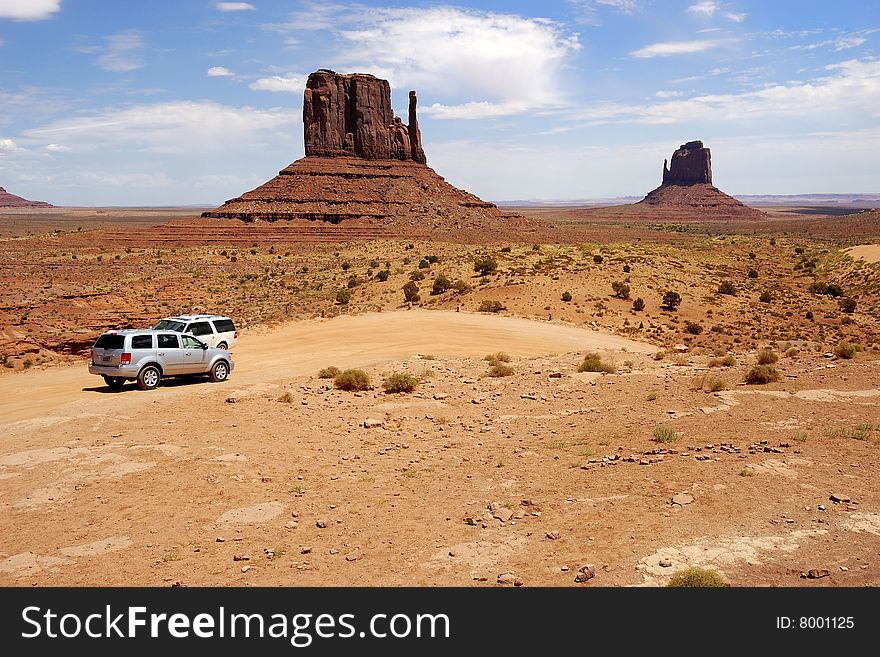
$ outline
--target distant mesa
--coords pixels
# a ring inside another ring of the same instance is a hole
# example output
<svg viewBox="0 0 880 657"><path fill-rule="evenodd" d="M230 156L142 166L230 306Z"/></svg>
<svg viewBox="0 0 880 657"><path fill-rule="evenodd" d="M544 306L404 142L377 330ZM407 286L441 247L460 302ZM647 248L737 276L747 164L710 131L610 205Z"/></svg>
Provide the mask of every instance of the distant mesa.
<svg viewBox="0 0 880 657"><path fill-rule="evenodd" d="M32 201L15 195L8 192L2 187L0 187L0 207L5 208L16 208L37 207L48 208L55 207L48 203L40 201Z"/></svg>
<svg viewBox="0 0 880 657"><path fill-rule="evenodd" d="M361 230L381 230L388 234L415 234L440 231L488 231L506 227L517 231L546 226L543 222L503 212L498 207L448 183L427 165L417 115L416 91L409 91L408 125L394 115L391 104L391 90L389 82L368 74L341 74L323 68L309 75L304 94L303 113L305 156L289 165L271 180L213 210L202 213L203 217L238 219L247 222L287 220L294 229L296 222L327 222Z"/></svg>
<svg viewBox="0 0 880 657"><path fill-rule="evenodd" d="M709 213L711 217L757 218L764 216L763 212L747 206L712 185L711 153L709 148L704 147L703 141L695 140L682 144L673 154L670 163L664 160L661 185L647 194L639 203L659 209L694 211Z"/></svg>

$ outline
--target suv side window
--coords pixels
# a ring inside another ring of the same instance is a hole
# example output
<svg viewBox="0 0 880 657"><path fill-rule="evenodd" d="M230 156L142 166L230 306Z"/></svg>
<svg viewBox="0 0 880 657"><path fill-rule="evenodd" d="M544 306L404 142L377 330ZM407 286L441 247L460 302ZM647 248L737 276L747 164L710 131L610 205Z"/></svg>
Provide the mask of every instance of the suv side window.
<svg viewBox="0 0 880 657"><path fill-rule="evenodd" d="M205 321L201 322L196 322L189 325L187 332L197 336L202 335L212 335L213 333L212 329L208 322Z"/></svg>
<svg viewBox="0 0 880 657"><path fill-rule="evenodd" d="M131 344L131 350L146 349L152 349L152 335L136 335L132 337Z"/></svg>
<svg viewBox="0 0 880 657"><path fill-rule="evenodd" d="M201 349L204 343L195 338L190 335L185 335L185 334L180 336L183 343L183 347L186 349Z"/></svg>
<svg viewBox="0 0 880 657"><path fill-rule="evenodd" d="M179 348L178 338L176 335L164 334L160 334L157 336L158 340L158 349L174 349Z"/></svg>
<svg viewBox="0 0 880 657"><path fill-rule="evenodd" d="M213 322L215 328L218 333L227 332L231 332L236 331L232 320L228 319L214 319Z"/></svg>

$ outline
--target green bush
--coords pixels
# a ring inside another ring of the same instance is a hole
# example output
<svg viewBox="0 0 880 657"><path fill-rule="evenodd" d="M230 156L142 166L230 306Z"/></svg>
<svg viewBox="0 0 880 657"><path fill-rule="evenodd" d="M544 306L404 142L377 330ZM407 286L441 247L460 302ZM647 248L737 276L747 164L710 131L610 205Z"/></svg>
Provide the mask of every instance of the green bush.
<svg viewBox="0 0 880 657"><path fill-rule="evenodd" d="M847 313L852 313L855 311L857 303L855 298L850 297L840 299L839 303L841 310Z"/></svg>
<svg viewBox="0 0 880 657"><path fill-rule="evenodd" d="M505 309L505 307L502 302L495 300L483 300L480 304L478 308L478 312L486 312L497 313Z"/></svg>
<svg viewBox="0 0 880 657"><path fill-rule="evenodd" d="M564 291L561 297L562 301L566 302L570 302L572 300L572 296L569 291Z"/></svg>
<svg viewBox="0 0 880 657"><path fill-rule="evenodd" d="M424 258L431 264L439 263L440 259L438 256L434 255L429 255Z"/></svg>
<svg viewBox="0 0 880 657"><path fill-rule="evenodd" d="M686 332L693 335L698 335L703 332L703 327L698 323L690 321L686 321Z"/></svg>
<svg viewBox="0 0 880 657"><path fill-rule="evenodd" d="M681 298L680 294L674 291L669 290L664 293L662 300L662 306L670 310L675 310L681 302Z"/></svg>
<svg viewBox="0 0 880 657"><path fill-rule="evenodd" d="M404 296L406 301L411 303L415 303L420 300L419 289L417 284L413 281L408 281L403 287Z"/></svg>
<svg viewBox="0 0 880 657"><path fill-rule="evenodd" d="M604 362L599 354L594 352L587 353L583 361L579 366L577 372L593 372L616 373L616 368L612 364Z"/></svg>
<svg viewBox="0 0 880 657"><path fill-rule="evenodd" d="M485 257L475 260L474 265L474 271L478 273L482 276L490 275L497 271L497 261L492 257Z"/></svg>
<svg viewBox="0 0 880 657"><path fill-rule="evenodd" d="M348 261L344 261L341 266L343 270L344 271L348 271L351 265L350 264Z"/></svg>
<svg viewBox="0 0 880 657"><path fill-rule="evenodd" d="M505 363L510 362L511 358L508 354L499 351L493 354L486 355L483 360L487 361L490 365L496 365L500 363Z"/></svg>
<svg viewBox="0 0 880 657"><path fill-rule="evenodd" d="M731 281L727 280L723 280L719 285L717 290L718 294L729 295L736 295L736 289L734 285Z"/></svg>
<svg viewBox="0 0 880 657"><path fill-rule="evenodd" d="M726 367L731 367L736 365L736 360L733 355L729 355L722 358L721 364Z"/></svg>
<svg viewBox="0 0 880 657"><path fill-rule="evenodd" d="M784 356L789 358L798 356L799 354L799 350L795 347L791 347L784 352Z"/></svg>
<svg viewBox="0 0 880 657"><path fill-rule="evenodd" d="M509 376L514 374L514 369L508 365L501 363L492 365L489 369L488 374L491 377L500 377Z"/></svg>
<svg viewBox="0 0 880 657"><path fill-rule="evenodd" d="M336 300L337 304L343 305L347 305L351 298L351 292L348 288L343 288L338 291L336 295Z"/></svg>
<svg viewBox="0 0 880 657"><path fill-rule="evenodd" d="M358 286L361 282L359 278L355 275L354 275L349 278L349 279L347 283L347 288L352 289Z"/></svg>
<svg viewBox="0 0 880 657"><path fill-rule="evenodd" d="M843 341L834 348L834 353L838 358L847 359L853 358L859 349L859 345Z"/></svg>
<svg viewBox="0 0 880 657"><path fill-rule="evenodd" d="M425 274L418 270L413 270L410 275L410 281L419 281L424 280Z"/></svg>
<svg viewBox="0 0 880 657"><path fill-rule="evenodd" d="M387 281L388 277L389 277L391 272L387 269L384 269L379 271L376 276L379 281L383 282Z"/></svg>
<svg viewBox="0 0 880 657"><path fill-rule="evenodd" d="M367 390L371 387L371 383L369 375L361 369L348 369L334 376L334 384L336 388L348 391L362 391Z"/></svg>
<svg viewBox="0 0 880 657"><path fill-rule="evenodd" d="M766 384L780 380L781 376L774 366L769 364L756 365L746 374L745 381L748 384Z"/></svg>
<svg viewBox="0 0 880 657"><path fill-rule="evenodd" d="M467 293L472 290L472 286L462 279L458 279L452 283L451 288L454 292L461 294Z"/></svg>
<svg viewBox="0 0 880 657"><path fill-rule="evenodd" d="M680 571L673 576L668 584L668 587L695 587L699 588L716 587L730 587L720 574L712 570L699 567L690 567Z"/></svg>
<svg viewBox="0 0 880 657"><path fill-rule="evenodd" d="M671 428L665 425L659 425L654 428L652 438L655 442L664 443L675 442L678 438L677 433Z"/></svg>
<svg viewBox="0 0 880 657"><path fill-rule="evenodd" d="M421 259L418 264L418 268L421 269L426 269L430 267L430 264L427 259Z"/></svg>
<svg viewBox="0 0 880 657"><path fill-rule="evenodd" d="M449 280L446 276L442 274L438 274L435 278L433 284L431 294L436 296L445 292L450 288L451 284Z"/></svg>
<svg viewBox="0 0 880 657"><path fill-rule="evenodd" d="M779 358L778 354L774 351L770 349L763 349L757 352L757 361L759 365L767 365L772 364L778 362Z"/></svg>
<svg viewBox="0 0 880 657"><path fill-rule="evenodd" d="M638 312L644 310L645 306L645 303L643 299L639 297L634 300L632 306L633 310Z"/></svg>
<svg viewBox="0 0 880 657"><path fill-rule="evenodd" d="M398 372L391 375L385 378L382 385L386 393L411 392L415 389L418 384L418 379L414 376L408 373Z"/></svg>
<svg viewBox="0 0 880 657"><path fill-rule="evenodd" d="M624 282L620 281L612 281L612 289L616 297L623 299L628 299L630 294L630 286Z"/></svg>
<svg viewBox="0 0 880 657"><path fill-rule="evenodd" d="M602 263L604 259L602 255L593 255L593 262L597 264L601 264Z"/></svg>
<svg viewBox="0 0 880 657"><path fill-rule="evenodd" d="M322 379L330 379L334 378L341 373L340 369L334 366L330 366L319 370L318 377Z"/></svg>
<svg viewBox="0 0 880 657"><path fill-rule="evenodd" d="M770 292L765 290L761 293L759 297L759 301L763 303L770 303L772 300L772 296Z"/></svg>
<svg viewBox="0 0 880 657"><path fill-rule="evenodd" d="M748 271L748 278L753 279L757 279L759 275L757 270L751 267Z"/></svg>

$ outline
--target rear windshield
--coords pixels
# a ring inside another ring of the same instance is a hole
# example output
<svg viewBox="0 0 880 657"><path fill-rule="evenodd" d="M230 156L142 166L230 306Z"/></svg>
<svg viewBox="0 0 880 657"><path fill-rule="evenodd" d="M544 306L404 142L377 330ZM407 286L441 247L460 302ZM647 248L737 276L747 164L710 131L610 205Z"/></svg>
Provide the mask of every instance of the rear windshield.
<svg viewBox="0 0 880 657"><path fill-rule="evenodd" d="M211 335L212 333L211 327L207 321L201 322L196 322L189 325L188 332L192 334L197 336L202 335Z"/></svg>
<svg viewBox="0 0 880 657"><path fill-rule="evenodd" d="M137 335L132 337L131 343L131 347L133 350L146 349L152 349L152 335Z"/></svg>
<svg viewBox="0 0 880 657"><path fill-rule="evenodd" d="M152 328L156 330L169 330L178 332L182 332L185 326L184 323L172 320L162 320L155 324Z"/></svg>
<svg viewBox="0 0 880 657"><path fill-rule="evenodd" d="M104 334L98 338L94 346L99 349L112 350L122 350L124 347L124 336L117 334Z"/></svg>
<svg viewBox="0 0 880 657"><path fill-rule="evenodd" d="M232 320L226 319L220 320L213 320L214 327L218 333L227 332L231 332L235 331L235 327Z"/></svg>

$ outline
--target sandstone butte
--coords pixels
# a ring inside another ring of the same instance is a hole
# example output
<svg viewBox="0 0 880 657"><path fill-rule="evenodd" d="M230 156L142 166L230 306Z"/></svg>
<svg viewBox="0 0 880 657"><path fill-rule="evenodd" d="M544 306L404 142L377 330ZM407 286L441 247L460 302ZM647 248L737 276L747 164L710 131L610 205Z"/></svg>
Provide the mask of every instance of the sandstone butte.
<svg viewBox="0 0 880 657"><path fill-rule="evenodd" d="M696 211L705 212L713 218L761 218L765 213L747 206L736 199L724 193L712 184L711 151L704 146L702 141L696 140L681 145L673 154L668 166L664 159L661 185L647 194L645 198L637 204L663 211Z"/></svg>
<svg viewBox="0 0 880 657"><path fill-rule="evenodd" d="M276 177L213 210L203 213L203 217L236 219L248 222L287 220L291 228L307 229L305 222L322 222L360 229L372 227L399 234L498 230L530 231L546 225L542 222L503 212L496 206L450 184L428 166L417 117L417 97L415 91L409 91L408 125L394 115L391 103L391 89L388 82L368 74L340 74L324 68L309 75L304 93L303 114L305 156L281 170Z"/></svg>
<svg viewBox="0 0 880 657"><path fill-rule="evenodd" d="M40 201L31 201L7 192L3 187L0 187L0 208L39 207L46 208L55 207L48 203Z"/></svg>

